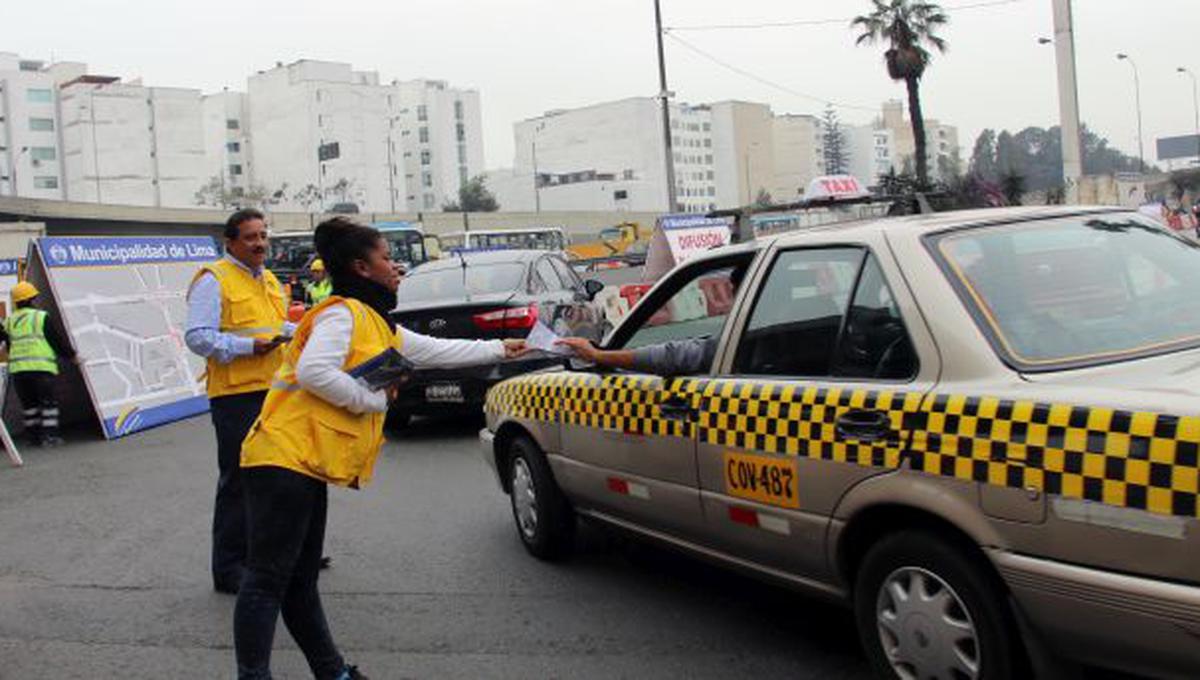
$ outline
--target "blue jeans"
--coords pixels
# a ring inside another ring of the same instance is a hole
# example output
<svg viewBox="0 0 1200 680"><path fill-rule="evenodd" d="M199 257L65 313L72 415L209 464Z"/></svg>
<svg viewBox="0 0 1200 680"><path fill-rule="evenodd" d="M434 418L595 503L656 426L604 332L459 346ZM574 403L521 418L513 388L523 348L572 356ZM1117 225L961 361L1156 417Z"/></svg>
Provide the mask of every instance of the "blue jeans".
<svg viewBox="0 0 1200 680"><path fill-rule="evenodd" d="M247 506L249 537L245 574L238 594L234 617L234 637L239 680L269 680L271 654L276 623L281 612L285 625L305 656L315 678L322 680L337 678L345 668L345 662L334 644L321 603L317 588L327 515L327 485L323 482L277 466L242 469Z"/></svg>

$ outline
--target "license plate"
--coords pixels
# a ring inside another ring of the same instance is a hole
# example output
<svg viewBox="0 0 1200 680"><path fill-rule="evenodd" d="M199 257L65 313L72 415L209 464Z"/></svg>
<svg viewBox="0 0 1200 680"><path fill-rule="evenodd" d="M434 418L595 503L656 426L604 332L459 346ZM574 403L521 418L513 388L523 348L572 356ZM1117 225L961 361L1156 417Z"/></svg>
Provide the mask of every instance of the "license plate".
<svg viewBox="0 0 1200 680"><path fill-rule="evenodd" d="M464 398L461 386L455 383L442 383L429 385L425 388L425 397L427 402L434 403L464 403Z"/></svg>
<svg viewBox="0 0 1200 680"><path fill-rule="evenodd" d="M728 495L765 504L795 509L799 508L798 487L798 464L795 459L733 453L726 453L724 457L724 469L726 491Z"/></svg>

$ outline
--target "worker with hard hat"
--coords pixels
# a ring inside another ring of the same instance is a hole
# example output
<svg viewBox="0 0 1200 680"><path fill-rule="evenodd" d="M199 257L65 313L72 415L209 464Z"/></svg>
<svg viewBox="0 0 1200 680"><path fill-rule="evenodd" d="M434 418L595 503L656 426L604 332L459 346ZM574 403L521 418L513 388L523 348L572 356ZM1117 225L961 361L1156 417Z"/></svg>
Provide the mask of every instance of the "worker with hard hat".
<svg viewBox="0 0 1200 680"><path fill-rule="evenodd" d="M4 321L0 331L0 340L8 344L9 370L23 409L24 424L31 443L36 446L53 447L63 443L59 433L59 407L55 389L58 372L58 357L74 360L76 355L65 335L53 321L48 312L34 306L40 291L32 284L23 280L12 289L11 296L15 309Z"/></svg>
<svg viewBox="0 0 1200 680"><path fill-rule="evenodd" d="M320 258L315 258L310 266L310 275L312 280L304 286L307 300L310 305L314 306L321 303L331 295L332 291L332 282L327 275L324 263Z"/></svg>

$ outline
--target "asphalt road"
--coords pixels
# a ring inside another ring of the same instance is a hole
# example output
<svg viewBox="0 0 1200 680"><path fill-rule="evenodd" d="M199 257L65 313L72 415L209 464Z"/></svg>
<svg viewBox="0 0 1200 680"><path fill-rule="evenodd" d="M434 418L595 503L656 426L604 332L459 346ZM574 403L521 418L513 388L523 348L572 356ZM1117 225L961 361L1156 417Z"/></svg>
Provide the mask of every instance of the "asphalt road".
<svg viewBox="0 0 1200 680"><path fill-rule="evenodd" d="M321 589L334 633L347 658L373 678L869 678L849 615L838 608L664 552L612 540L602 532L584 530L576 558L562 565L545 565L526 555L515 534L507 502L477 454L476 423L416 421L410 431L389 444L381 457L374 482L363 492L332 490L327 549L335 564L322 578ZM206 417L113 442L85 441L54 451L25 451L26 468L14 469L0 456L0 678L139 678L204 679L232 677L232 598L212 593L208 568L210 512L216 469L213 433ZM306 665L281 624L277 633L276 678L308 678Z"/></svg>

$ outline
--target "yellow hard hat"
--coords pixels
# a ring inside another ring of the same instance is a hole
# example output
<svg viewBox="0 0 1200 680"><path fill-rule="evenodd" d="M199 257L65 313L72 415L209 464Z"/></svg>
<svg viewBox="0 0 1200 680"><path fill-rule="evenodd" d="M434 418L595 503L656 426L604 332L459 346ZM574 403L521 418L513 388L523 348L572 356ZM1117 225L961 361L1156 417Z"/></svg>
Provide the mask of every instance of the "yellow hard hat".
<svg viewBox="0 0 1200 680"><path fill-rule="evenodd" d="M39 295L39 291L34 285L26 281L21 281L11 289L11 296L14 303L21 303L33 299Z"/></svg>
<svg viewBox="0 0 1200 680"><path fill-rule="evenodd" d="M310 266L310 271L316 272L317 271L325 272L325 267L323 261L319 258L314 259Z"/></svg>

